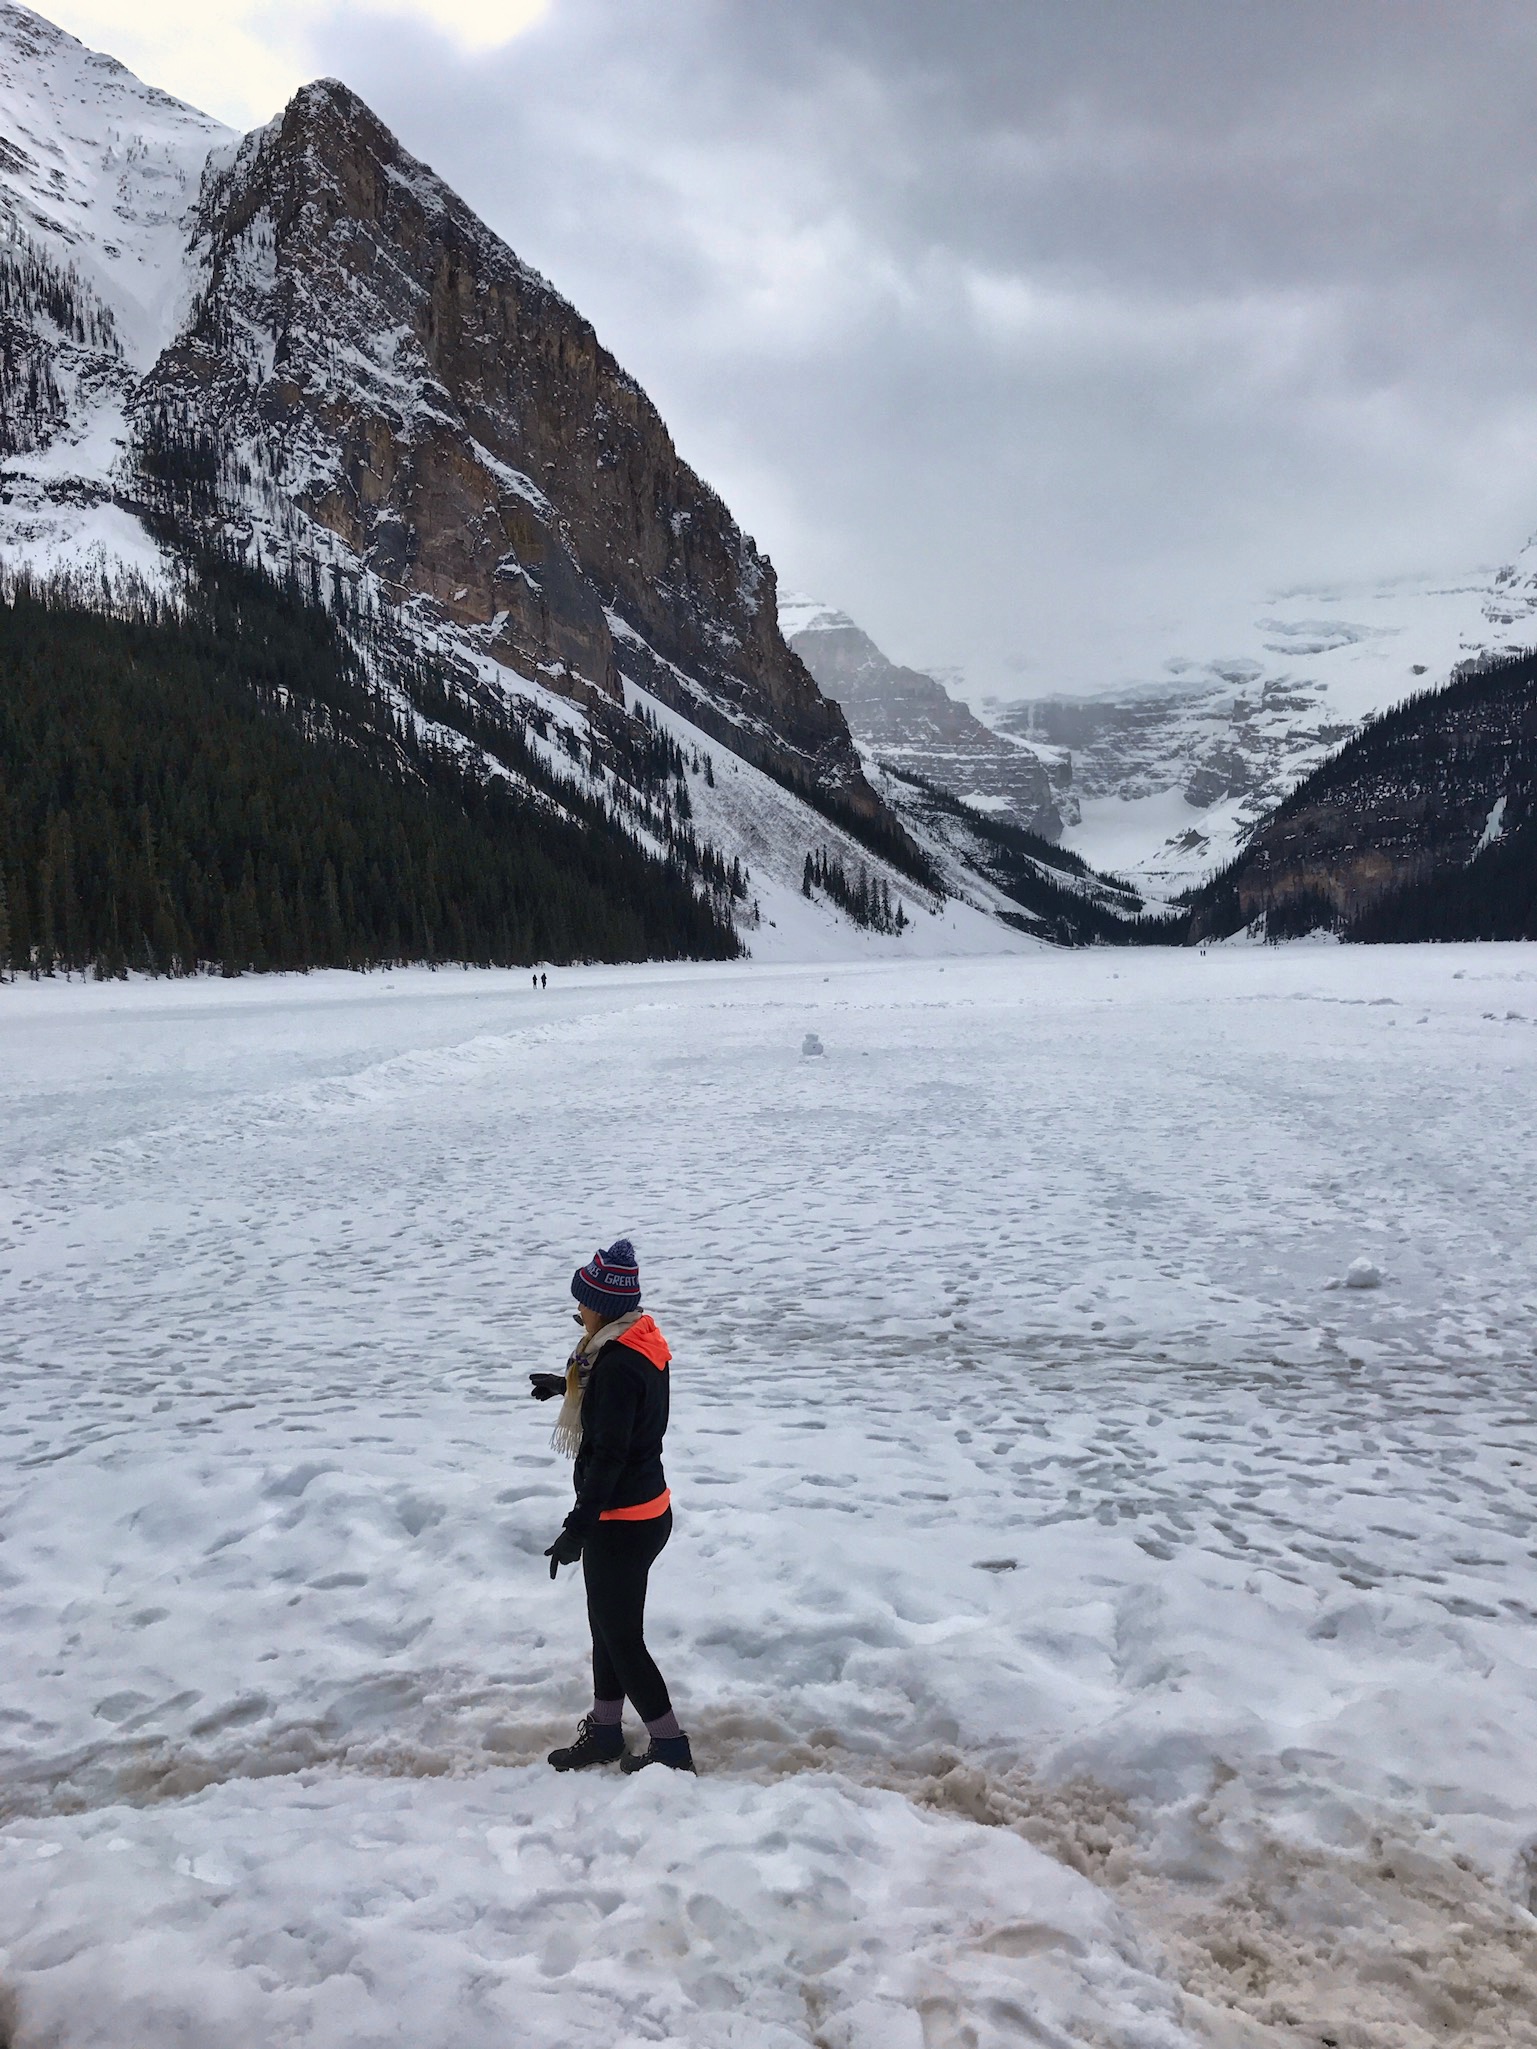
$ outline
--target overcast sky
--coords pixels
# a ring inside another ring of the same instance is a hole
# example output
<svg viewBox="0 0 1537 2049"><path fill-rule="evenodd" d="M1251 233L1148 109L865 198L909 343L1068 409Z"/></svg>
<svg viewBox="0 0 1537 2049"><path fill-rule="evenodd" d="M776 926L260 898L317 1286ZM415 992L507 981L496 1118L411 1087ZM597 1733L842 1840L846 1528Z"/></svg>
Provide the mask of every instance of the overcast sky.
<svg viewBox="0 0 1537 2049"><path fill-rule="evenodd" d="M339 75L581 309L658 403L680 446L777 562L782 582L845 606L899 660L964 667L973 694L1152 674L1171 649L1219 655L1220 619L1278 587L1507 561L1537 523L1537 10L1530 0L431 0L326 6L291 0L43 0L43 11L156 82L243 126L266 117L305 76Z"/></svg>

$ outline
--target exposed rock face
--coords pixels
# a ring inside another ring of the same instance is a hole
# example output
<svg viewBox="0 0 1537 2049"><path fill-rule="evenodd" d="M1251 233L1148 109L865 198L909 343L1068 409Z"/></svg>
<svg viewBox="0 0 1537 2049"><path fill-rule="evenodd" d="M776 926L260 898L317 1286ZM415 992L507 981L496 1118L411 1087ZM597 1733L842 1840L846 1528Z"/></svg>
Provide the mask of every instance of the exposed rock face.
<svg viewBox="0 0 1537 2049"><path fill-rule="evenodd" d="M1353 728L1325 718L1305 720L1316 707L1292 686L1235 678L1196 693L1147 694L1128 700L1040 700L999 711L999 728L1068 753L1066 781L1080 800L1112 795L1133 800L1177 786L1193 809L1203 810L1226 798L1264 798L1278 758L1307 743L1320 747L1338 744ZM1285 718L1284 739L1272 729Z"/></svg>
<svg viewBox="0 0 1537 2049"><path fill-rule="evenodd" d="M919 775L962 800L982 800L982 808L1053 840L1063 825L1047 772L1035 752L989 729L930 675L894 664L847 615L804 600L790 600L781 607L781 619L791 644L823 689L841 705L859 742L898 770Z"/></svg>
<svg viewBox="0 0 1537 2049"><path fill-rule="evenodd" d="M141 428L210 437L262 487L339 535L402 601L425 602L503 661L577 698L617 697L625 673L749 759L815 781L872 817L883 808L862 777L844 720L779 636L773 568L677 454L656 410L570 305L523 263L346 88L329 80L303 89L277 121L210 166L196 221L200 286L186 325L146 379L134 407Z"/></svg>
<svg viewBox="0 0 1537 2049"><path fill-rule="evenodd" d="M1294 783L1300 764L1313 762L1355 729L1334 717L1319 686L1235 672L1194 690L1144 694L1125 700L1047 699L999 709L994 716L1000 730L1058 753L1054 766L1065 816L1076 827L1087 804L1110 796L1128 803L1177 790L1190 810L1189 828L1146 865L1149 876L1174 880L1185 865L1198 870L1278 801ZM1092 831L1072 838L1092 848Z"/></svg>

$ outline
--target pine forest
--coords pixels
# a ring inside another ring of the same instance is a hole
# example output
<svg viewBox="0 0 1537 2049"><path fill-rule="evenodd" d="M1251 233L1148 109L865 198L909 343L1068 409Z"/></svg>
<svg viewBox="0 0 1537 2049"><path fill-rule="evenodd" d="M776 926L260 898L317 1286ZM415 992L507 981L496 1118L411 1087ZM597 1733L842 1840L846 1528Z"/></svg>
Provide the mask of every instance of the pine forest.
<svg viewBox="0 0 1537 2049"><path fill-rule="evenodd" d="M655 803L629 786L562 775L518 723L428 673L409 678L413 717L379 686L337 623L294 576L284 585L235 561L208 558L183 598L98 609L21 585L0 607L0 965L14 973L179 974L420 962L494 964L736 955L730 907L746 879L699 842L669 799L686 785L665 741L632 748L626 771L656 786ZM622 788L633 817L595 789Z"/></svg>

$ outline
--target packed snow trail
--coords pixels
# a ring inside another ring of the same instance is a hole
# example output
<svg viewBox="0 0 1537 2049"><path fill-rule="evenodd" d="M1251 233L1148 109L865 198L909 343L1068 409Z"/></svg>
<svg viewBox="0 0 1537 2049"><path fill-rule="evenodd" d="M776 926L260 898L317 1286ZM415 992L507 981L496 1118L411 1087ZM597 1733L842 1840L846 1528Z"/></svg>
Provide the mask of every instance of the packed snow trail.
<svg viewBox="0 0 1537 2049"><path fill-rule="evenodd" d="M448 974L119 988L18 985L0 991L1 1622L11 1657L0 1722L0 1982L17 2000L16 2044L418 2045L669 2040L710 2045L1273 2044L1537 2043L1532 1518L1537 949L1314 949L874 967L563 972L538 996L517 976ZM626 1229L679 1358L669 1461L680 1525L654 1581L651 1629L706 1774L696 1784L560 1780L537 1761L586 1703L579 1578L544 1574L570 1484L522 1374L565 1356L571 1266ZM1360 1257L1383 1273L1373 1290L1338 1285Z"/></svg>

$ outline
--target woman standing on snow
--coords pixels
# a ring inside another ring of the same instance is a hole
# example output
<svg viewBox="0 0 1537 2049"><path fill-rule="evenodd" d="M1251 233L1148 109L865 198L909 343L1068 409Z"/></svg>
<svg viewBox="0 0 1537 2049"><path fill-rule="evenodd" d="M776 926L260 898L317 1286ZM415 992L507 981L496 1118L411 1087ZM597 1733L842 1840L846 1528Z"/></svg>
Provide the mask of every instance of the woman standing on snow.
<svg viewBox="0 0 1537 2049"><path fill-rule="evenodd" d="M575 1273L570 1287L585 1331L562 1374L530 1374L535 1399L565 1398L551 1441L575 1460L576 1504L549 1550L551 1579L561 1565L582 1561L593 1648L594 1703L571 1745L550 1752L548 1762L560 1771L619 1761L627 1773L655 1763L693 1771L689 1742L676 1720L666 1685L644 1642L644 1612L649 1569L670 1538L673 1517L660 1455L669 1415L669 1347L651 1316L642 1312L637 1258L628 1240L620 1240ZM626 1696L642 1719L651 1739L644 1753L628 1753L620 1726Z"/></svg>

